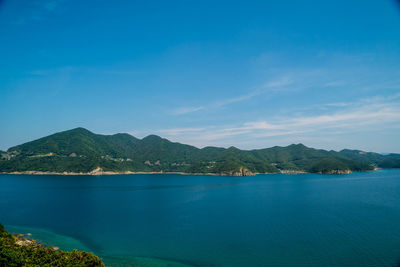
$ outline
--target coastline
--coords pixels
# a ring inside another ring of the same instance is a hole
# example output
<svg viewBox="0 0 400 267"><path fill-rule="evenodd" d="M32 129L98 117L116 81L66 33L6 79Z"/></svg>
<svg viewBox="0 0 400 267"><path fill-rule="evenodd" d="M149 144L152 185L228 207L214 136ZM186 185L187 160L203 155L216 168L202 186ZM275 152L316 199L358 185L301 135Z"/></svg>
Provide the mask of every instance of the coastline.
<svg viewBox="0 0 400 267"><path fill-rule="evenodd" d="M0 174L17 175L62 175L81 176L85 176L89 175L93 176L114 175L124 175L147 174L167 174L190 175L204 175L223 176L242 177L249 176L253 176L261 174L283 174L287 175L306 174L337 174L341 175L354 173L350 170L342 171L338 171L336 170L331 172L325 173L315 173L303 171L285 170L281 170L280 172L270 173L247 173L244 175L240 173L236 174L224 173L196 173L174 172L150 172L143 171L137 172L127 171L121 172L107 171L103 171L98 168L90 172L55 172L33 171L26 171L4 172L0 172ZM368 170L363 172L376 171L382 168L376 168L373 170Z"/></svg>
<svg viewBox="0 0 400 267"><path fill-rule="evenodd" d="M193 266L186 263L166 259L125 255L108 255L103 253L99 253L94 251L80 241L80 240L70 236L59 234L47 229L43 228L9 225L4 225L4 227L11 235L15 237L16 244L27 247L50 249L56 251L69 253L75 250L95 253L103 261L106 266L160 266L183 267Z"/></svg>
<svg viewBox="0 0 400 267"><path fill-rule="evenodd" d="M57 246L48 246L40 240L34 239L31 231L25 234L21 233L16 233L12 234L6 230L4 226L0 223L0 266L94 266L105 266L102 259L90 252L73 248L69 252L62 250Z"/></svg>
<svg viewBox="0 0 400 267"><path fill-rule="evenodd" d="M239 176L237 175L231 175L220 173L196 173L174 172L142 172L144 171L138 172L127 171L123 172L104 171L98 172L86 172L88 173L80 172L54 172L32 171L16 171L14 172L0 172L0 174L17 175L72 175L76 176L85 175L97 176L108 175L114 175L147 174L167 174L190 175L203 175L226 176ZM253 176L259 174L277 174L275 173L254 173L250 176ZM249 176L251 175L246 175Z"/></svg>

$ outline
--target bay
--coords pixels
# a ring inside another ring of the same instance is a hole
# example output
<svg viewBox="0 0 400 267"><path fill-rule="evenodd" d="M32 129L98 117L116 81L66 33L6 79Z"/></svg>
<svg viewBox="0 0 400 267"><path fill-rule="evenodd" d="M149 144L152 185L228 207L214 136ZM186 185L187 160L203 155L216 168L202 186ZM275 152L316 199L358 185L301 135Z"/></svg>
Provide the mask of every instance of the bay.
<svg viewBox="0 0 400 267"><path fill-rule="evenodd" d="M292 175L277 174L242 177L195 175L143 175L79 176L0 175L0 221L11 233L30 233L46 245L59 247L65 250L76 248L91 251L103 258L106 265L119 266L139 265L144 266L396 266L400 263L400 170L381 170L373 172L333 175L302 174Z"/></svg>

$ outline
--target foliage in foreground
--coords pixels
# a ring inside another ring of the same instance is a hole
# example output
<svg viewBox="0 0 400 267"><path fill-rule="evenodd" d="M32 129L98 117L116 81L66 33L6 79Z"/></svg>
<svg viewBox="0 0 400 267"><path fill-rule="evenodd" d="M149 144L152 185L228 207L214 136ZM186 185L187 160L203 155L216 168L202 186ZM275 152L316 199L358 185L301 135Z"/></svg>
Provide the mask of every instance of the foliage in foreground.
<svg viewBox="0 0 400 267"><path fill-rule="evenodd" d="M75 250L71 252L56 251L52 248L46 248L34 243L30 245L20 245L15 242L19 239L8 233L0 223L0 266L74 266L104 266L101 259L94 255L94 254L83 251L79 251Z"/></svg>

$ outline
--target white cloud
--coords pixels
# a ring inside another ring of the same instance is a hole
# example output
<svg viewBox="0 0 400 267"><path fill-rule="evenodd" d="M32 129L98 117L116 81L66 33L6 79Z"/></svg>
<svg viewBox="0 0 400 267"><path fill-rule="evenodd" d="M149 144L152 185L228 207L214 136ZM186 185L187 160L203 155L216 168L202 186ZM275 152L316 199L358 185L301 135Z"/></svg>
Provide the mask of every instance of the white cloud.
<svg viewBox="0 0 400 267"><path fill-rule="evenodd" d="M263 85L263 88L280 88L285 86L290 85L294 82L293 81L290 77L284 77L278 80L276 80L270 81L268 82Z"/></svg>
<svg viewBox="0 0 400 267"><path fill-rule="evenodd" d="M196 107L181 107L174 109L172 113L175 115L181 115L199 111L203 110L207 110L220 108L228 105L249 100L255 97L269 92L270 93L279 91L288 86L292 84L292 80L287 77L283 77L283 78L276 80L271 81L250 92L249 93L230 98L223 99L217 100L210 104Z"/></svg>
<svg viewBox="0 0 400 267"><path fill-rule="evenodd" d="M196 107L181 107L174 110L173 111L172 113L175 115L182 115L184 114L196 112L204 109L204 107L203 106L200 106Z"/></svg>
<svg viewBox="0 0 400 267"><path fill-rule="evenodd" d="M275 125L267 122L265 121L260 121L258 122L246 122L243 127L248 129L257 130L255 129L260 130L264 129L267 130L273 130L282 128L278 125Z"/></svg>
<svg viewBox="0 0 400 267"><path fill-rule="evenodd" d="M370 71L367 67L357 70L357 75L349 75L348 67L333 70L325 67L325 68L298 69L290 70L286 69L281 71L274 71L276 74L264 74L272 77L269 80L246 93L232 97L212 101L208 104L198 105L202 107L183 107L177 108L173 114L180 115L198 111L217 111L219 108L242 102L251 100L257 97L268 94L268 97L271 99L279 94L284 97L293 92L321 89L328 90L343 89L352 90L353 87L363 92L367 92L378 91L382 89L400 89L400 79L388 79L385 75L379 74L377 70ZM345 107L355 104L351 102L337 102L335 103L321 104L309 106L306 109L314 108L325 109L332 107ZM347 65L352 65L356 61L364 58L368 58L368 55L361 55L357 56L342 56L342 60L348 60ZM370 77L370 72L377 73L374 77ZM360 75L366 77L360 80ZM342 63L346 66L345 61Z"/></svg>
<svg viewBox="0 0 400 267"><path fill-rule="evenodd" d="M375 131L386 128L400 128L400 103L395 101L400 97L400 94L390 96L369 98L349 103L332 103L332 105L340 107L341 110L329 111L324 114L292 117L293 116L280 117L276 117L265 120L244 122L238 125L223 125L194 128L182 128L158 130L160 132L181 142L185 142L196 145L201 147L211 145L233 145L244 143L259 148L260 139L271 137L291 137L296 140L306 140L315 135L320 136L334 135L339 133L343 135L356 131Z"/></svg>
<svg viewBox="0 0 400 267"><path fill-rule="evenodd" d="M207 129L203 128L169 128L171 129L166 129L158 130L157 132L168 135L169 136L174 136L183 134L187 134L201 132Z"/></svg>

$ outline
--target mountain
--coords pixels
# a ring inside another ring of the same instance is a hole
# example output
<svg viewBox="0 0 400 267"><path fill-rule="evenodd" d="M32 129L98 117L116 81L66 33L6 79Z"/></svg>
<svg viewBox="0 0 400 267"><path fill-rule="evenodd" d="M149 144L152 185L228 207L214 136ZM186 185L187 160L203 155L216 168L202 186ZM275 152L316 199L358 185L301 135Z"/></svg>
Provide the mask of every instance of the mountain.
<svg viewBox="0 0 400 267"><path fill-rule="evenodd" d="M370 152L365 152L358 150L350 150L346 149L339 152L346 157L355 160L371 164L378 166L382 168L400 168L400 154L390 154L384 155L376 153Z"/></svg>
<svg viewBox="0 0 400 267"><path fill-rule="evenodd" d="M0 165L0 172L6 173L13 172L72 172L76 173L107 172L174 172L197 173L212 173L226 175L250 175L254 173L276 173L282 171L300 171L318 173L347 173L353 171L363 171L372 170L376 167L389 168L400 168L400 154L394 154L385 155L355 150L329 151L307 147L302 144L294 144L284 147L277 146L265 149L243 150L233 147L228 148L208 147L200 149L189 145L173 142L155 135L150 135L142 139L136 138L128 134L102 135L93 133L83 128L76 128L71 130L58 133L10 148L1 154Z"/></svg>

